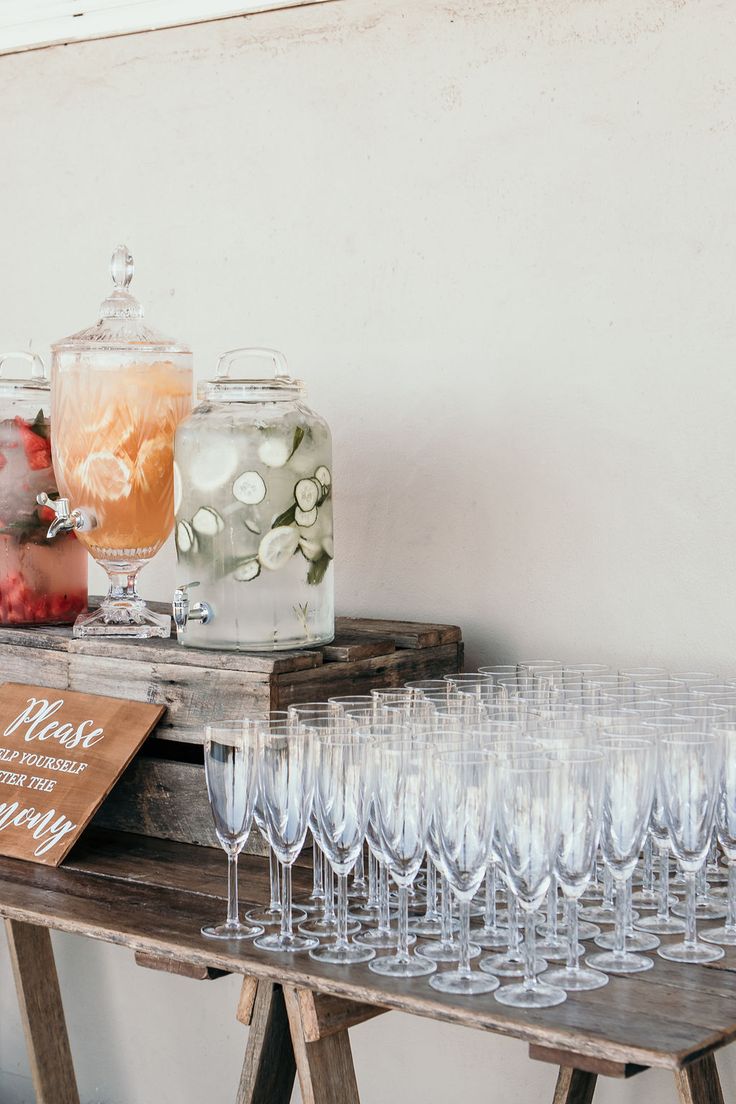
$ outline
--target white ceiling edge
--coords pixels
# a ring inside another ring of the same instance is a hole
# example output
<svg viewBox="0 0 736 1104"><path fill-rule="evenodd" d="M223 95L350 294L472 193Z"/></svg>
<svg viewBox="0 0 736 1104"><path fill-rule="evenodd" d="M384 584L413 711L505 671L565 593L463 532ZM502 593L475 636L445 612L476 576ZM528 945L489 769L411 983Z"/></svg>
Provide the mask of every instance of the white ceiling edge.
<svg viewBox="0 0 736 1104"><path fill-rule="evenodd" d="M75 0L6 0L0 7L0 56L51 46L149 31L326 2L335 0L254 0L250 3L226 3L221 0Z"/></svg>

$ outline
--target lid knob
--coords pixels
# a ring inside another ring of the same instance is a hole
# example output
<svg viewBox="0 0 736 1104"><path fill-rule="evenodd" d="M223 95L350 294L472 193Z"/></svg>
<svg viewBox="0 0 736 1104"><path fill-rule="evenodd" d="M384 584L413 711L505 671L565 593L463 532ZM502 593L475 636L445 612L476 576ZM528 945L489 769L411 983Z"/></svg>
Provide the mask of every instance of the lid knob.
<svg viewBox="0 0 736 1104"><path fill-rule="evenodd" d="M111 277L116 288L127 289L131 282L134 272L134 263L133 258L126 245L119 245L112 254L110 266Z"/></svg>

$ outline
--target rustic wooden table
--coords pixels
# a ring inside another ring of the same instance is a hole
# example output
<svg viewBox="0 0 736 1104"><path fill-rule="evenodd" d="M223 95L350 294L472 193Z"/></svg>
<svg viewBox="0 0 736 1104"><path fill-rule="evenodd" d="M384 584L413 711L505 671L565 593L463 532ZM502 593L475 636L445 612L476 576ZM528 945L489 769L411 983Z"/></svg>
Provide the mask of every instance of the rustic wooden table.
<svg viewBox="0 0 736 1104"><path fill-rule="evenodd" d="M728 951L722 961L706 966L679 966L656 958L654 969L644 974L612 979L603 990L575 995L559 1007L532 1013L505 1008L489 997L455 998L432 991L425 979L403 981L380 978L364 966L341 968L316 963L305 954L292 958L263 952L249 944L215 945L200 935L200 925L225 912L225 861L221 850L94 828L82 839L62 868L54 869L0 858L0 913L5 920L38 1104L78 1104L78 1095L48 929L77 933L130 948L141 965L204 980L234 972L244 977L237 1018L250 1026L236 1104L288 1104L297 1074L304 1104L357 1104L359 1099L347 1029L390 1008L514 1037L528 1043L530 1057L560 1065L554 1104L590 1104L598 1075L627 1077L652 1067L672 1070L681 1104L723 1104L714 1051L736 1037L736 952ZM267 863L259 856L244 856L241 881L244 906L267 900ZM296 869L295 892L308 891L309 870Z"/></svg>

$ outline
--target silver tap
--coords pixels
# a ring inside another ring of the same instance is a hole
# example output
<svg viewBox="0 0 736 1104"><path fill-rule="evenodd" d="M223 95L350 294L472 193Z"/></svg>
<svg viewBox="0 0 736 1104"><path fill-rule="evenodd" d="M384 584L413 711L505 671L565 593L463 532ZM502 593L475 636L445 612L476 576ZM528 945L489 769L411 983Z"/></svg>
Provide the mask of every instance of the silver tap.
<svg viewBox="0 0 736 1104"><path fill-rule="evenodd" d="M52 499L45 493L38 494L36 500L39 505L50 508L56 515L47 532L47 539L52 540L59 532L74 531L88 532L96 527L96 519L88 512L78 508L70 511L70 504L67 498Z"/></svg>
<svg viewBox="0 0 736 1104"><path fill-rule="evenodd" d="M183 643L186 628L188 621L196 621L206 625L213 619L213 612L211 606L205 602L191 604L188 590L199 585L199 581L179 586L175 591L172 604L173 619L176 626L178 641Z"/></svg>

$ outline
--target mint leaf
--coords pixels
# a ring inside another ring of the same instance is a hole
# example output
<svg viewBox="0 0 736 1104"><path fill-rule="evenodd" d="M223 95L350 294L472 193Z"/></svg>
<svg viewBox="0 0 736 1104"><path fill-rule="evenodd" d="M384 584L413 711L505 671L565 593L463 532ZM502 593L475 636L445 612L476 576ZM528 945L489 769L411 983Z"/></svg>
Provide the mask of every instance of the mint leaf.
<svg viewBox="0 0 736 1104"><path fill-rule="evenodd" d="M317 585L322 582L327 569L331 561L331 557L325 552L320 558L310 564L307 575L307 583L310 585Z"/></svg>
<svg viewBox="0 0 736 1104"><path fill-rule="evenodd" d="M288 457L287 462L292 458L305 437L305 430L302 426L297 425L294 432L292 447Z"/></svg>
<svg viewBox="0 0 736 1104"><path fill-rule="evenodd" d="M275 528L288 525L293 524L295 520L296 503L293 503L290 507L275 519L272 524L271 528Z"/></svg>

